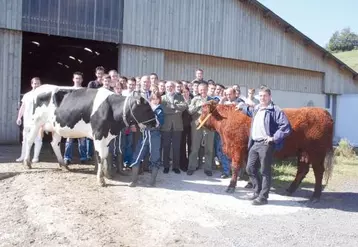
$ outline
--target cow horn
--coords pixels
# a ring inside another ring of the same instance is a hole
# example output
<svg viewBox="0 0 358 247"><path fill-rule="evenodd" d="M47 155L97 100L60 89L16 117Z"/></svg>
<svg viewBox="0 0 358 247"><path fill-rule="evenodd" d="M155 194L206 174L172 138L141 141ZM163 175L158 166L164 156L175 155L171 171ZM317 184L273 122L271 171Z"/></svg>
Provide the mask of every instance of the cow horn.
<svg viewBox="0 0 358 247"><path fill-rule="evenodd" d="M200 121L200 117L199 120L200 124L199 125L197 128L198 131L207 121L212 114L213 113L209 113L204 119L203 121Z"/></svg>

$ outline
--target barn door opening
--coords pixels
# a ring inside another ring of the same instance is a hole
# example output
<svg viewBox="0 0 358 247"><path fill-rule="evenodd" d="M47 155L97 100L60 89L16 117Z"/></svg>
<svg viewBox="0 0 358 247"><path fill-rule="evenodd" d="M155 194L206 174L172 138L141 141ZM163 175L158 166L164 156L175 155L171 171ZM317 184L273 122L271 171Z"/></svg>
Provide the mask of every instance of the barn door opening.
<svg viewBox="0 0 358 247"><path fill-rule="evenodd" d="M21 94L31 90L30 83L31 78L36 77L40 77L42 83L46 83L60 85L72 85L72 76L73 72L78 71L82 72L84 76L83 86L87 86L88 82L94 79L94 71L97 66L103 66L107 71L113 69L118 69L118 48L116 44L112 43L56 36L40 34L36 33L24 32L23 37L22 62L22 74L21 83L22 81Z"/></svg>
<svg viewBox="0 0 358 247"><path fill-rule="evenodd" d="M42 84L51 84L69 86L73 86L72 77L73 73L77 71L82 72L84 76L83 86L87 86L90 81L95 79L95 68L98 66L103 66L107 72L112 69L118 70L118 46L113 43L102 42L65 37L55 36L27 32L23 32L22 57L21 86L21 99L23 94L31 90L31 79L34 77L40 77ZM47 134L44 139L46 142L50 140Z"/></svg>

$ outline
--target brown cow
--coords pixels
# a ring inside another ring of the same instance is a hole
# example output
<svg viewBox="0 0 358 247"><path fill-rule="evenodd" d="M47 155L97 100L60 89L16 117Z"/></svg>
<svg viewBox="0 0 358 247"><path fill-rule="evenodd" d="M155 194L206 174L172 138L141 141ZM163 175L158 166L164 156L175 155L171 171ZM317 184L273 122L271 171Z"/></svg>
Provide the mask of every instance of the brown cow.
<svg viewBox="0 0 358 247"><path fill-rule="evenodd" d="M275 153L274 158L283 159L291 157L297 157L298 170L295 179L287 190L288 195L294 193L303 179L309 171L309 166L311 163L315 177L315 186L313 195L310 200L318 201L321 195L323 174L325 174L326 182L327 183L333 168L333 120L329 112L324 109L316 107L305 107L294 109L283 109L289 120L292 128L291 134L285 139L283 148ZM248 152L248 142L251 124L251 118L242 112L235 109L235 106L229 105L222 105L212 101L203 106L202 113L199 120L205 127L218 132L222 140L223 152L232 159L232 177L229 185L226 191L233 194L237 183L238 172L241 164L246 164Z"/></svg>

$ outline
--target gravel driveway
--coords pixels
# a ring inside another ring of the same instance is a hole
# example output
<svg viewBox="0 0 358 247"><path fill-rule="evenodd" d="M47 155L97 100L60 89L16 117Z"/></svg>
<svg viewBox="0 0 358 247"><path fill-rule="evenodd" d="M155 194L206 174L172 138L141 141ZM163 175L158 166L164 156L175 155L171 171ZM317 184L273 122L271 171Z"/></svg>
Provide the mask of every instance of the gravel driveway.
<svg viewBox="0 0 358 247"><path fill-rule="evenodd" d="M109 186L102 188L98 187L92 165L72 165L74 172L64 172L58 169L58 165L53 162L44 162L34 165L32 170L24 170L21 164L10 162L15 159L19 149L19 146L0 146L0 246L147 246L297 246L358 246L358 208L357 179L353 178L334 187L334 191L325 191L319 204L311 204L306 199L312 194L311 189L302 188L298 190L294 197L287 197L271 192L268 205L254 207L244 198L249 190L243 189L245 182L239 181L235 194L226 194L225 190L230 180L219 178L221 172L215 171L213 177L207 177L201 169L191 176L183 174L177 175L172 172L168 174L158 173L157 188L145 188L145 182L149 181L149 174L140 175L140 187L128 188L129 177L118 177L108 182Z"/></svg>

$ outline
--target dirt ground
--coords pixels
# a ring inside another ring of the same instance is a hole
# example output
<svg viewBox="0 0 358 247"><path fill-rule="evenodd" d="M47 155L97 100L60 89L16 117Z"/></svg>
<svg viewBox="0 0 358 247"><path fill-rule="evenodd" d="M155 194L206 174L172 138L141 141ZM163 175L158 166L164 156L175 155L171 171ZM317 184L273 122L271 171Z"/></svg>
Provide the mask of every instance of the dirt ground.
<svg viewBox="0 0 358 247"><path fill-rule="evenodd" d="M73 172L60 171L51 151L45 148L40 158L45 161L34 165L32 170L23 169L22 164L13 162L19 153L20 146L0 146L0 246L149 246L306 246L357 246L358 240L358 197L357 178L347 178L344 183L337 183L333 191L325 191L320 202L316 204L309 203L308 198L312 193L311 189L302 188L292 197L287 197L274 192L270 194L269 205L257 207L251 205L249 201L245 200L248 190L244 189L245 181L239 181L235 194L225 194L229 179L220 179L220 171L215 171L213 177L207 177L201 169L191 176L182 173L178 175L172 172L168 174L158 173L157 188L144 187L149 180L149 173L140 176L140 187L128 188L129 177L117 177L113 180L107 180L108 186L103 188L98 187L92 165L72 165Z"/></svg>

